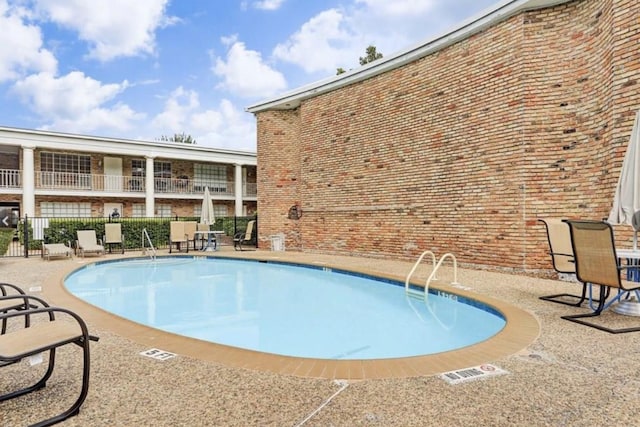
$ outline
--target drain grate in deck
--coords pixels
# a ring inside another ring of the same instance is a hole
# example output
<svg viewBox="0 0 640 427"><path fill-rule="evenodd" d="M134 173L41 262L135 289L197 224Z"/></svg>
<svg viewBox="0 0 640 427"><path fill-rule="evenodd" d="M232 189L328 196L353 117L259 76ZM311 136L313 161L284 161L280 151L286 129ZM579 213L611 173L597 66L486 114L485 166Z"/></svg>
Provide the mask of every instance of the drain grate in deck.
<svg viewBox="0 0 640 427"><path fill-rule="evenodd" d="M490 364L485 364L474 367L467 368L460 370L452 371L440 374L440 377L449 383L453 385L486 377L498 375L507 374L508 372L500 368Z"/></svg>

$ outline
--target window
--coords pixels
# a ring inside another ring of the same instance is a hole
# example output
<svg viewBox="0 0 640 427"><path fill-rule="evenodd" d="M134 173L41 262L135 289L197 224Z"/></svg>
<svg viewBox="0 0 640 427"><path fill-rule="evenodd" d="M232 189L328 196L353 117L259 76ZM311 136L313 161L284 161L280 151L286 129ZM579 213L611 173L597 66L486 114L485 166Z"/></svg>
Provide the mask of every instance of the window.
<svg viewBox="0 0 640 427"><path fill-rule="evenodd" d="M155 188L156 192L167 192L171 187L171 162L154 161Z"/></svg>
<svg viewBox="0 0 640 427"><path fill-rule="evenodd" d="M91 203L57 202L43 202L40 204L41 216L50 218L57 217L91 217Z"/></svg>
<svg viewBox="0 0 640 427"><path fill-rule="evenodd" d="M135 159L131 161L131 164L132 176L135 177L145 178L146 165L146 161L144 160Z"/></svg>
<svg viewBox="0 0 640 427"><path fill-rule="evenodd" d="M42 152L40 156L41 185L48 187L80 188L91 189L91 157L86 155L58 153Z"/></svg>
<svg viewBox="0 0 640 427"><path fill-rule="evenodd" d="M134 217L141 218L146 217L146 205L144 204L138 203L134 203L132 206L132 216Z"/></svg>
<svg viewBox="0 0 640 427"><path fill-rule="evenodd" d="M213 193L227 193L227 169L226 165L200 164L194 164L194 183L195 181L194 189L197 191L204 191L204 187L209 187L209 190Z"/></svg>
<svg viewBox="0 0 640 427"><path fill-rule="evenodd" d="M170 179L171 177L171 164L170 162L158 161L154 161L154 173L156 178L165 178Z"/></svg>
<svg viewBox="0 0 640 427"><path fill-rule="evenodd" d="M169 204L158 204L154 207L156 211L155 214L157 217L171 217L172 215L171 205Z"/></svg>
<svg viewBox="0 0 640 427"><path fill-rule="evenodd" d="M214 211L214 215L216 218L220 217L224 217L228 216L227 206L225 205L214 204L213 207ZM194 207L194 216L196 217L200 217L201 215L202 209L202 205L198 205Z"/></svg>

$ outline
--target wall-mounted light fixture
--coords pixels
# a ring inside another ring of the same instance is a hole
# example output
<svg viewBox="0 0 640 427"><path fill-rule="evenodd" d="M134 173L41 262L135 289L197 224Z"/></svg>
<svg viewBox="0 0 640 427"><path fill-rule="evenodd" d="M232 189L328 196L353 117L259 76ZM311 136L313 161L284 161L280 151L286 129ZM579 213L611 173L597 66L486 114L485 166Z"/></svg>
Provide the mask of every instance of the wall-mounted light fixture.
<svg viewBox="0 0 640 427"><path fill-rule="evenodd" d="M288 214L288 218L297 220L301 218L302 214L302 209L298 205L294 205L289 208Z"/></svg>

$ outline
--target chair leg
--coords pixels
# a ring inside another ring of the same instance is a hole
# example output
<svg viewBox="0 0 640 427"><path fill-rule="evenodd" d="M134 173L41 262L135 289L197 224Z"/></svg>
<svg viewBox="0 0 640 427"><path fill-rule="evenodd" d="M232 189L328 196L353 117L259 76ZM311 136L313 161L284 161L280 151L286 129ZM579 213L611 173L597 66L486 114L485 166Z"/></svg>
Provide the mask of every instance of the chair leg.
<svg viewBox="0 0 640 427"><path fill-rule="evenodd" d="M569 293L556 294L544 296L539 297L539 299L560 304L578 307L586 300L586 294L587 284L583 284L582 289L581 295L567 294ZM577 301L575 302L564 300L567 299L577 299Z"/></svg>
<svg viewBox="0 0 640 427"><path fill-rule="evenodd" d="M636 332L640 331L640 326L628 328L623 328L615 329L607 327L606 326L590 322L582 319L592 318L600 316L604 309L608 307L611 303L606 303L606 300L609 296L610 292L610 288L602 289L605 287L601 287L597 308L591 313L572 315L561 316L562 319L590 327L613 334ZM615 299L619 299L618 295Z"/></svg>
<svg viewBox="0 0 640 427"><path fill-rule="evenodd" d="M82 347L83 355L83 366L82 385L79 397L76 400L67 410L53 417L43 420L31 425L30 427L44 427L56 424L72 416L77 415L88 394L89 387L90 365L90 339L86 340L82 339L77 344ZM47 381L53 373L55 362L55 348L50 350L49 365L45 374L37 383L29 387L0 396L0 402L24 395L31 392L45 387Z"/></svg>
<svg viewBox="0 0 640 427"><path fill-rule="evenodd" d="M34 384L25 388L8 393L0 396L0 402L24 395L45 387L47 381L53 373L55 362L55 349L51 349L49 352L49 360L47 370L41 379Z"/></svg>

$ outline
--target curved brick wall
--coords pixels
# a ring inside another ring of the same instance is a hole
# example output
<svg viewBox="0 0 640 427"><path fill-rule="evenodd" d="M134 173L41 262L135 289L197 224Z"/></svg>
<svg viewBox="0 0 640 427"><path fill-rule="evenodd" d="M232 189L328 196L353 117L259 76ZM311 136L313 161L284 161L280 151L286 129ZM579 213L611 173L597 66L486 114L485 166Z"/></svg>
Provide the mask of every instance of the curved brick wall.
<svg viewBox="0 0 640 427"><path fill-rule="evenodd" d="M268 247L268 235L285 231L287 250L397 257L415 259L424 250L454 253L462 264L530 272L550 269L544 230L535 219L544 216L599 218L607 216L634 117L640 103L636 80L640 75L640 22L640 2L619 0L582 0L555 7L523 13L443 50L395 70L308 100L295 110L258 112L258 207L262 247ZM288 208L297 202L304 210L300 220L287 219ZM622 227L619 238L625 245L630 233Z"/></svg>

